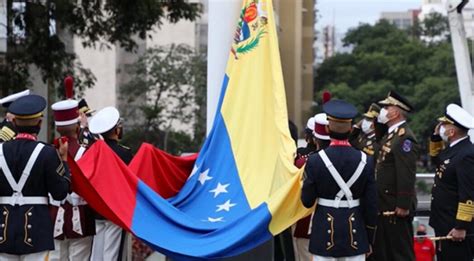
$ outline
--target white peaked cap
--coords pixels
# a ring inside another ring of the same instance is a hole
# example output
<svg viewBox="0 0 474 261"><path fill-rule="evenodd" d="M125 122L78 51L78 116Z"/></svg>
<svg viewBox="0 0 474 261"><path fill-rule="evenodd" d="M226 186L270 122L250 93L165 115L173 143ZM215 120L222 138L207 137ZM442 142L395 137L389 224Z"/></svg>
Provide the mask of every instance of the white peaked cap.
<svg viewBox="0 0 474 261"><path fill-rule="evenodd" d="M102 134L110 130L116 126L119 121L120 117L120 114L118 110L114 107L105 107L99 111L94 115L90 121L89 125L89 129L91 133L96 134Z"/></svg>
<svg viewBox="0 0 474 261"><path fill-rule="evenodd" d="M15 101L16 100L21 97L26 96L30 94L30 90L28 89L26 90L24 90L24 91L12 94L1 99L0 100L0 104L4 104Z"/></svg>
<svg viewBox="0 0 474 261"><path fill-rule="evenodd" d="M474 118L464 109L458 105L456 104L449 104L446 109L446 111L445 116L442 117L438 119L439 121L444 122L452 123L453 124L458 125L467 129L474 129Z"/></svg>

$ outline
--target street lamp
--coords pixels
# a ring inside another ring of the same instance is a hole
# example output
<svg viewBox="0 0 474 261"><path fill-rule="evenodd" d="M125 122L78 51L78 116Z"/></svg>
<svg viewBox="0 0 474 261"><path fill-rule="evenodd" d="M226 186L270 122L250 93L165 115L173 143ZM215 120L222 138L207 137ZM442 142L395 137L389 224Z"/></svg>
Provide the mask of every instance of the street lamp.
<svg viewBox="0 0 474 261"><path fill-rule="evenodd" d="M458 83L462 107L474 115L474 85L473 76L470 53L468 47L468 43L464 26L464 19L462 13L463 8L464 8L470 0L447 0L447 6L449 23L455 63ZM474 131L471 130L471 141L474 141Z"/></svg>

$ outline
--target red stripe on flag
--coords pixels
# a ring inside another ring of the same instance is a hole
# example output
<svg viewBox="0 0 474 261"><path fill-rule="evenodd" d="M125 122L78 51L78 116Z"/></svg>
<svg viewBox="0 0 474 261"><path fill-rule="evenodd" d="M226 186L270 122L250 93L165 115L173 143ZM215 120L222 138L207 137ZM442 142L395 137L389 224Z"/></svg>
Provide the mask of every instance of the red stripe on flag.
<svg viewBox="0 0 474 261"><path fill-rule="evenodd" d="M108 146L104 141L97 141L84 155L76 164L72 158L68 158L68 164L71 169L73 190L87 201L95 211L116 224L129 231L131 230L132 220L136 204L136 198L138 182L138 178L129 170L127 166Z"/></svg>
<svg viewBox="0 0 474 261"><path fill-rule="evenodd" d="M183 186L191 172L198 154L194 154L189 156L181 157L174 156L154 147L153 145L144 142L135 156L129 166L130 172L136 173L139 178L152 189L164 198L168 198L176 195Z"/></svg>

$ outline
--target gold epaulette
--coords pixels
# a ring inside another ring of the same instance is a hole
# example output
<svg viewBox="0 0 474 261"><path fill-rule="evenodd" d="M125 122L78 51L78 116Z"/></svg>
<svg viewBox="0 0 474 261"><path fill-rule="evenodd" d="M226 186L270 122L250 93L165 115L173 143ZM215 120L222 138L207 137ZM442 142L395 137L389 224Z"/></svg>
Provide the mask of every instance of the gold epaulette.
<svg viewBox="0 0 474 261"><path fill-rule="evenodd" d="M5 126L0 129L0 139L2 139L4 141L8 141L14 138L16 134L14 131L7 126Z"/></svg>
<svg viewBox="0 0 474 261"><path fill-rule="evenodd" d="M432 157L436 157L444 148L444 142L442 141L430 141L429 146L429 155Z"/></svg>
<svg viewBox="0 0 474 261"><path fill-rule="evenodd" d="M461 202L458 203L458 208L457 212L456 219L459 220L467 222L471 222L474 214L474 205L472 200L467 200L465 203Z"/></svg>

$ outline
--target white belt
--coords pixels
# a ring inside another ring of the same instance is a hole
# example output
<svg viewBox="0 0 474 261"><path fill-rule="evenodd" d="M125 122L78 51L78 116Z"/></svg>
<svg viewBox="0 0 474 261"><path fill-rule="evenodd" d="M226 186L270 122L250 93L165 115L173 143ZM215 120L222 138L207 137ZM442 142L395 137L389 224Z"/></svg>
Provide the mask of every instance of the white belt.
<svg viewBox="0 0 474 261"><path fill-rule="evenodd" d="M74 192L72 193L67 195L66 199L62 200L63 201L54 200L50 194L49 197L49 204L54 206L59 207L65 203L66 202L70 203L73 206L80 206L87 205L87 202L81 197L75 193Z"/></svg>
<svg viewBox="0 0 474 261"><path fill-rule="evenodd" d="M342 200L338 201L329 199L319 198L318 197L318 202L317 204L322 206L338 208L334 206L337 206L338 204L339 208L351 208L356 207L360 205L360 201L359 199L351 200Z"/></svg>
<svg viewBox="0 0 474 261"><path fill-rule="evenodd" d="M15 205L48 205L48 197L44 197L36 196L38 197L32 196L23 196L19 193L14 193L14 195L10 196L9 197L5 196L0 197L0 204L6 204L14 206Z"/></svg>
<svg viewBox="0 0 474 261"><path fill-rule="evenodd" d="M72 193L67 195L66 200L68 202L72 205L74 206L78 206L87 205L87 202L81 197L77 194L73 192Z"/></svg>
<svg viewBox="0 0 474 261"><path fill-rule="evenodd" d="M74 192L67 195L66 199L62 201L57 201L50 198L50 204L58 207L57 213L54 226L54 232L52 236L57 237L63 234L63 230L65 214L65 209L61 206L65 201L69 202L72 206L72 226L73 231L80 235L83 235L83 232L81 223L79 206L87 205L87 202Z"/></svg>

